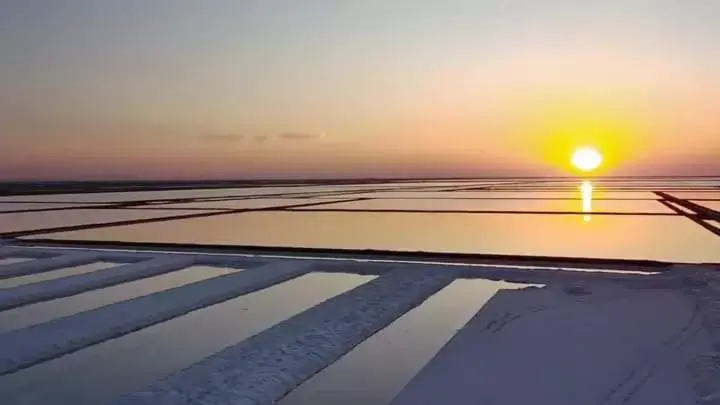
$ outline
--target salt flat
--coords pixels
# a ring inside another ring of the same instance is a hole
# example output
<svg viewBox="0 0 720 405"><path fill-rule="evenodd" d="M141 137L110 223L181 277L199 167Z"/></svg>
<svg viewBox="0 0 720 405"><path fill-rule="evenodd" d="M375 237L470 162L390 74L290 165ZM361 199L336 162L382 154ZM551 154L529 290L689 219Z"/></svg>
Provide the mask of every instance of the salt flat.
<svg viewBox="0 0 720 405"><path fill-rule="evenodd" d="M720 262L718 212L706 208L720 201L720 181L682 179L597 181L595 197L580 194L576 179L503 181L413 182L232 187L101 193L10 195L4 204L21 207L30 200L42 205L22 214L0 213L0 261L0 319L8 322L0 331L0 386L3 405L200 404L343 403L347 405L467 404L638 405L712 403L720 394L720 282L716 273ZM110 262L111 267L86 272L80 266ZM156 285L163 277L179 282ZM184 273L201 271L186 280Z"/></svg>
<svg viewBox="0 0 720 405"><path fill-rule="evenodd" d="M576 290L588 295L572 295L562 288L544 288L519 291L504 291L493 298L418 375L394 401L391 405L452 403L457 405L482 403L495 404L554 404L558 405L585 404L661 404L676 405L697 403L692 381L686 367L695 356L711 349L709 335L702 325L702 317L693 296L680 289L658 290L638 290L625 287L588 284Z"/></svg>

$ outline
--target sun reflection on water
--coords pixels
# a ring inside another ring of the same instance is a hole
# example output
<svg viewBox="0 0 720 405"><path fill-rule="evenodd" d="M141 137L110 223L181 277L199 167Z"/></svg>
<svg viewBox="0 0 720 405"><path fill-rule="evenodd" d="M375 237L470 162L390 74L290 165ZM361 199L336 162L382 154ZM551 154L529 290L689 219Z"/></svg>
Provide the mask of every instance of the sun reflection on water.
<svg viewBox="0 0 720 405"><path fill-rule="evenodd" d="M585 214L583 218L585 222L590 222L592 218L592 208L593 188L593 184L589 181L586 180L581 183L580 189L582 197L582 209Z"/></svg>

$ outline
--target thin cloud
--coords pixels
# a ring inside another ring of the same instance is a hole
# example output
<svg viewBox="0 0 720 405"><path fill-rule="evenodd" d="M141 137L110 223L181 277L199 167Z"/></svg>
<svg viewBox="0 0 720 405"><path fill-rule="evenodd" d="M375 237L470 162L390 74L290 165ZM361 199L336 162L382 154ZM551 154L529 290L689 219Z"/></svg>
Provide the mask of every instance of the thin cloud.
<svg viewBox="0 0 720 405"><path fill-rule="evenodd" d="M245 139L245 135L237 133L226 133L222 134L206 134L201 136L205 140L213 142L234 142L241 141Z"/></svg>
<svg viewBox="0 0 720 405"><path fill-rule="evenodd" d="M324 133L299 132L298 132L287 132L279 134L280 138L288 140L296 140L300 141L305 140L310 140L324 137Z"/></svg>
<svg viewBox="0 0 720 405"><path fill-rule="evenodd" d="M325 133L302 132L284 132L274 135L261 134L259 135L249 135L237 133L228 133L206 134L201 135L200 138L205 141L214 142L221 142L232 143L244 141L252 141L261 144L273 140L298 141L307 141L321 138L325 136Z"/></svg>
<svg viewBox="0 0 720 405"><path fill-rule="evenodd" d="M252 137L256 142L260 143L264 143L265 142L269 139L269 135L256 135Z"/></svg>

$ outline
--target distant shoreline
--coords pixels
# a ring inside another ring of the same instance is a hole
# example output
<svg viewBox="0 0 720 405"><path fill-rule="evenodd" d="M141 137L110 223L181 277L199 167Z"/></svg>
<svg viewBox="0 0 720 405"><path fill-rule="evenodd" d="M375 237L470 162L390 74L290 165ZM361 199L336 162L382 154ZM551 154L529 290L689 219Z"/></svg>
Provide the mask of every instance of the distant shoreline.
<svg viewBox="0 0 720 405"><path fill-rule="evenodd" d="M495 177L458 177L416 178L349 178L327 179L248 179L226 180L83 180L45 181L41 180L33 181L0 181L0 196L48 194L96 193L105 192L152 191L172 190L190 188L199 189L256 187L261 186L272 186L276 187L306 185L323 185L380 184L414 182L473 181L513 180L518 181L535 181L542 180L549 181L582 179L580 176L514 177L493 176ZM696 176L592 176L592 180L607 181L621 181L631 179L644 180L701 179L720 179L720 174L716 176L705 175Z"/></svg>
<svg viewBox="0 0 720 405"><path fill-rule="evenodd" d="M275 178L253 179L187 179L181 180L175 179L148 179L144 180L122 179L90 180L56 180L44 179L22 180L1 180L0 184L9 183L29 183L33 182L52 183L89 182L130 182L134 183L157 182L288 182L309 181L313 182L342 181L347 182L368 181L454 181L496 179L571 179L583 176L575 175L577 176L479 176L457 177L362 177L316 178ZM623 179L646 178L720 178L720 173L713 175L629 175L607 176L593 176L593 178L604 179Z"/></svg>

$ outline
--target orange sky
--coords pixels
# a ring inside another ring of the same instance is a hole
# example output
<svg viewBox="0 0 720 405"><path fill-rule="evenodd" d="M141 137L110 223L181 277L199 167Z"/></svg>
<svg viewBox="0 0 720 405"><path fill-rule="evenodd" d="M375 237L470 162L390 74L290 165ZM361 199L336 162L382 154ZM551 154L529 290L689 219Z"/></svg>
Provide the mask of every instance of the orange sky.
<svg viewBox="0 0 720 405"><path fill-rule="evenodd" d="M503 2L435 1L353 4L316 0L285 7L259 2L174 2L165 6L118 6L109 1L90 8L49 2L23 6L0 6L0 41L4 50L0 100L0 179L327 177L531 176L576 174L568 164L573 149L592 145L605 154L606 163L598 175L720 175L720 52L715 41L720 30L705 18L712 1L677 8L669 3L650 8L637 1L609 1L591 8L573 7L559 1L537 10L529 0L525 7L506 7Z"/></svg>

